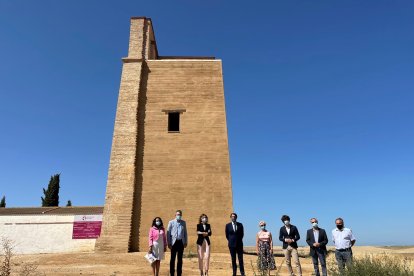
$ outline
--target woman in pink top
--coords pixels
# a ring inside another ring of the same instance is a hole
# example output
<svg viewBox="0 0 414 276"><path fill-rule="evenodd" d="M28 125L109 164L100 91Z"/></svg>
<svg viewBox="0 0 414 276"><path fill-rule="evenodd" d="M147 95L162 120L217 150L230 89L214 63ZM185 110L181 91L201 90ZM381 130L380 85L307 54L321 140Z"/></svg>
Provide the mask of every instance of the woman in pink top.
<svg viewBox="0 0 414 276"><path fill-rule="evenodd" d="M152 263L153 275L155 276L159 276L160 267L160 263L164 258L164 253L166 252L167 248L166 234L161 217L156 217L153 221L152 225L149 231L149 253L152 253L157 260Z"/></svg>
<svg viewBox="0 0 414 276"><path fill-rule="evenodd" d="M267 271L269 276L271 270L275 270L276 268L275 260L273 254L273 246L272 235L270 231L266 230L266 224L264 221L260 221L259 226L261 230L257 233L256 238L256 249L258 257L258 269L263 272Z"/></svg>

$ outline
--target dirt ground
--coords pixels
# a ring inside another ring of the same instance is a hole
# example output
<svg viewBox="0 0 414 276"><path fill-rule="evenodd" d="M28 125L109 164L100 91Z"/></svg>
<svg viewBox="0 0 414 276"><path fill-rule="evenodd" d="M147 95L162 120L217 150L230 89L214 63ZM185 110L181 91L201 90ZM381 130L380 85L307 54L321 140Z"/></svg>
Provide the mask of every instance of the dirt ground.
<svg viewBox="0 0 414 276"><path fill-rule="evenodd" d="M145 253L139 252L137 253L109 254L86 253L54 254L20 255L14 257L13 261L14 271L18 271L23 263L34 263L38 265L37 272L41 275L110 275L152 275L150 266L144 258ZM355 257L371 254L375 255L384 253L397 256L408 257L414 260L414 247L385 247L357 246L353 248ZM230 255L223 253L214 253L211 255L209 276L223 276L232 274ZM198 260L196 256L191 256L184 259L183 264L183 275L188 275L195 276L199 275L198 264ZM308 248L300 248L302 270L304 275L312 275L313 267L310 257L305 257L308 253ZM245 254L244 257L246 275L254 275L253 269L257 259L256 255ZM280 248L275 248L276 262L278 269L279 275L288 275L286 267L283 261L282 252ZM161 276L167 276L169 264L169 252L167 252L165 260L161 262ZM334 265L334 254L328 255L328 265ZM251 252L252 248L247 247L246 251ZM274 271L271 275L275 275Z"/></svg>

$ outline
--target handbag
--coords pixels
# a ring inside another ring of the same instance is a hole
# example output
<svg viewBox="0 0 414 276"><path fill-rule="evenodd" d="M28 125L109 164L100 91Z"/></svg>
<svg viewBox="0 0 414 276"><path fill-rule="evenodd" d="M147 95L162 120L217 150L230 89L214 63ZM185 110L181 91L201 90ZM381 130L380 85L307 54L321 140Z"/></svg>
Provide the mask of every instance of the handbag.
<svg viewBox="0 0 414 276"><path fill-rule="evenodd" d="M147 253L144 257L151 265L155 260L156 262L156 260L155 256L151 253Z"/></svg>

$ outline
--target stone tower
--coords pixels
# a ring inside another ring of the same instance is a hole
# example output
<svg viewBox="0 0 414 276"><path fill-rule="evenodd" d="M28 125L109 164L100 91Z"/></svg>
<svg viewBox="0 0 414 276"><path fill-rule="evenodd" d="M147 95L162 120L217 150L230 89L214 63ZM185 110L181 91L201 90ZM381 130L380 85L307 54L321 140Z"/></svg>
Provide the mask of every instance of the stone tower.
<svg viewBox="0 0 414 276"><path fill-rule="evenodd" d="M128 57L124 58L114 130L103 218L102 233L96 244L96 252L117 252L146 251L148 247L148 231L154 217L161 216L165 227L174 216L177 209L183 210L183 218L187 223L189 238L189 249L195 252L196 224L201 213L207 213L212 229L212 245L215 252L226 251L227 244L224 232L224 227L232 210L232 194L221 60L208 57L189 57L159 56L151 19L143 17L132 17L131 21Z"/></svg>

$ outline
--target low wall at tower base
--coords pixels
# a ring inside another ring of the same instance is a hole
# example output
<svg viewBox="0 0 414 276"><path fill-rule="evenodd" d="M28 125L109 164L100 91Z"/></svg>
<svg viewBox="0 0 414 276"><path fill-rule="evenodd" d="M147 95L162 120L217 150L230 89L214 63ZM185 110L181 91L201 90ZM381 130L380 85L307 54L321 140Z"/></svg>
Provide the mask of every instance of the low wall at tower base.
<svg viewBox="0 0 414 276"><path fill-rule="evenodd" d="M94 252L96 238L82 238L74 237L74 222L76 217L79 217L80 213L84 215L89 215L93 213L100 216L99 212L102 208L95 210L87 210L94 207L80 209L78 208L53 208L1 208L0 215L0 238L6 238L12 242L14 254L60 253Z"/></svg>

